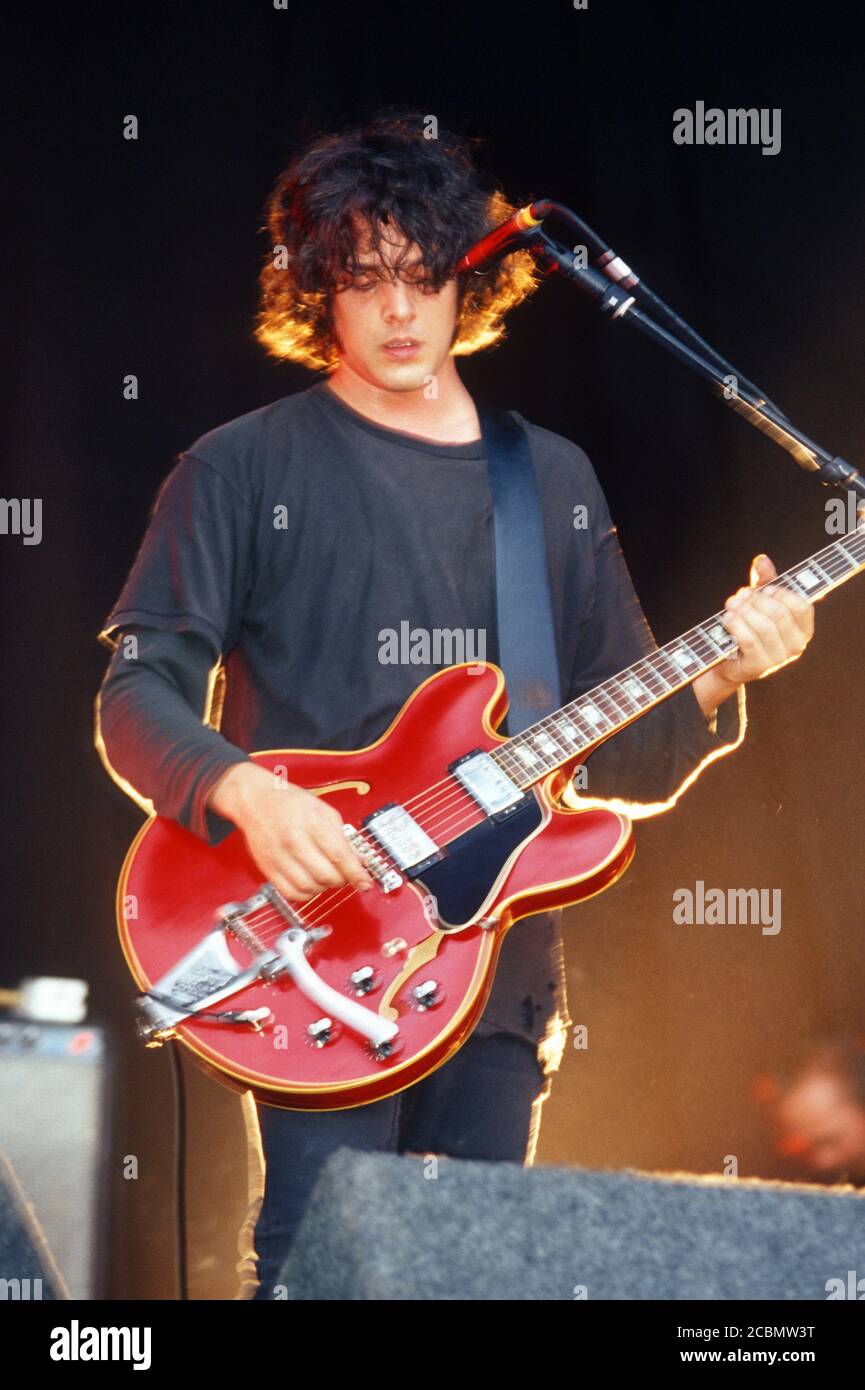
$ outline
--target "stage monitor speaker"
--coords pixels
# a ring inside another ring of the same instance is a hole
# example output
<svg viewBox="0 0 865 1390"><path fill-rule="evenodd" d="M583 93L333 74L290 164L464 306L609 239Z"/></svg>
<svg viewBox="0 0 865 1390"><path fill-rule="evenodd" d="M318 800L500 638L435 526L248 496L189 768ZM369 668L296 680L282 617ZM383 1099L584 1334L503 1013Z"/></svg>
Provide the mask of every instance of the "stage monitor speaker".
<svg viewBox="0 0 865 1390"><path fill-rule="evenodd" d="M107 1143L104 1035L99 1028L84 1024L73 1026L4 1018L0 1025L0 1154L5 1155L6 1190L11 1194L16 1183L20 1191L12 1196L20 1214L23 1202L28 1219L52 1254L60 1280L59 1295L83 1300L99 1297L104 1156ZM0 1277L23 1277L16 1261L18 1246L12 1240L12 1265L8 1265L10 1247L0 1246L5 1260ZM14 1226L7 1199L6 1211L10 1232Z"/></svg>
<svg viewBox="0 0 865 1390"><path fill-rule="evenodd" d="M277 1285L275 1298L350 1300L827 1300L832 1290L856 1288L850 1272L865 1280L865 1193L855 1190L693 1175L658 1176L627 1171L613 1172L359 1152L342 1148L323 1167Z"/></svg>

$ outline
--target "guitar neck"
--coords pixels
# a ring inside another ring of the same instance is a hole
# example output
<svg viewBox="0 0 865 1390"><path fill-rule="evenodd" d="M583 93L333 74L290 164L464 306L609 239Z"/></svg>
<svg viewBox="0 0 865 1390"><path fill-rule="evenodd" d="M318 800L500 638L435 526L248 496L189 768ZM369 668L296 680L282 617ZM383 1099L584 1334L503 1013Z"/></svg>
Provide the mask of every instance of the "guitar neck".
<svg viewBox="0 0 865 1390"><path fill-rule="evenodd" d="M738 647L721 621L721 612L709 618L508 740L491 755L512 780L524 789L639 717L719 663L735 655ZM773 584L816 602L865 568L865 531L853 530L772 580Z"/></svg>

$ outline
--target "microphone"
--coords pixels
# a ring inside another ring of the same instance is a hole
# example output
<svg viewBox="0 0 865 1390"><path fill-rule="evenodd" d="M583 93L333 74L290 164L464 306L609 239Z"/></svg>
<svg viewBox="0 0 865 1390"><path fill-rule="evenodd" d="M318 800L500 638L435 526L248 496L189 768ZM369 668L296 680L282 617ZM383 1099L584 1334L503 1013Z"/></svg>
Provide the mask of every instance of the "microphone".
<svg viewBox="0 0 865 1390"><path fill-rule="evenodd" d="M507 254L531 238L535 228L541 225L544 217L535 217L533 210L533 204L529 204L515 212L508 220L489 233L464 254L457 264L456 273L472 270L477 274L485 273Z"/></svg>
<svg viewBox="0 0 865 1390"><path fill-rule="evenodd" d="M784 421L786 414L754 383L733 368L732 364L714 349L654 292L600 236L569 208L551 199L543 198L521 208L499 227L490 232L461 258L457 265L457 273L471 269L478 274L485 273L507 254L523 245L540 245L542 265L544 243L550 245L545 235L536 231L547 218L564 223L585 248L598 271L620 290L631 295L630 305L637 299L651 312L657 315L670 332L680 336L698 352L705 355L726 373L735 376L738 384L768 406ZM555 252L567 254L565 247L555 244Z"/></svg>

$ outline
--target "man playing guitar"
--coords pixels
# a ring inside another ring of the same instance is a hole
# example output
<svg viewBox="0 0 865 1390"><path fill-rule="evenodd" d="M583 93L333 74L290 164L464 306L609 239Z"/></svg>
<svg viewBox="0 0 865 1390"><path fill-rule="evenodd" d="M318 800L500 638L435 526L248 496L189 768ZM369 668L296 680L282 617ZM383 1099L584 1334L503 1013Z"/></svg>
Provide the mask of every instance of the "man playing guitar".
<svg viewBox="0 0 865 1390"><path fill-rule="evenodd" d="M478 412L457 371L455 357L498 342L504 313L534 289L533 271L519 252L483 277L456 277L459 257L512 210L499 193L484 190L464 141L413 113L388 111L361 127L317 139L298 155L276 184L267 211L273 249L264 267L258 337L276 356L304 363L323 374L313 386L213 429L184 452L162 486L136 561L99 637L114 651L99 697L97 743L110 774L139 802L215 846L237 826L263 879L295 904L346 883L368 892L373 880L342 832L342 817L324 798L276 777L247 754L264 748L353 749L375 742L435 664L383 659L383 634L408 621L413 632L458 631L481 639L485 659L496 661L490 496ZM324 1159L337 1147L437 1153L473 1159L532 1161L540 1107L559 1061L568 1022L558 913L529 916L507 934L486 1011L468 1040L446 1064L398 1094L349 1109L310 1113L258 1104L267 1183L255 1233L260 1282L256 1298L272 1298L282 1262ZM724 621L739 650L599 747L586 762L590 794L667 803L704 762L741 743L745 726L744 686L800 656L813 632L813 605L795 593L762 588L777 572L761 555L746 586L727 601ZM562 689L571 700L656 647L631 584L602 491L588 458L573 442L518 417L528 436L541 499ZM587 527L572 525L576 506L586 506Z"/></svg>

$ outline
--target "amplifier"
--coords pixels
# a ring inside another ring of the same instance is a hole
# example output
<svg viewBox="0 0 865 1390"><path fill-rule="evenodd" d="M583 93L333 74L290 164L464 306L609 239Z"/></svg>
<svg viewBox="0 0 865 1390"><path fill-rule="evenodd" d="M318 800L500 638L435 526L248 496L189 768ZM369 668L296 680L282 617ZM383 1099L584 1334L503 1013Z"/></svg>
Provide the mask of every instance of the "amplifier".
<svg viewBox="0 0 865 1390"><path fill-rule="evenodd" d="M31 1224L31 1240L42 1238L52 1256L62 1282L59 1295L79 1299L98 1298L102 1247L104 1172L107 1142L105 1041L102 1029L86 1024L68 1025L7 1018L0 1020L0 1158L0 1175L7 1180L6 1217L14 1206ZM23 1278L19 1269L0 1268L0 1278ZM17 1257L0 1248L4 1266Z"/></svg>

